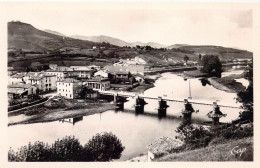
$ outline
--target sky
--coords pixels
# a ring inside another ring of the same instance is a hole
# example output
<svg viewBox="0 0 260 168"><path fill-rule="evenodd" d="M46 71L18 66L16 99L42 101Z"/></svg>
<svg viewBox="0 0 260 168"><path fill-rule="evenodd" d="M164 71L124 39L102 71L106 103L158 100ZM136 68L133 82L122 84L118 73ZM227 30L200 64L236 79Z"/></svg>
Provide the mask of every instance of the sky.
<svg viewBox="0 0 260 168"><path fill-rule="evenodd" d="M241 49L252 50L253 22L253 10L247 7L237 8L232 5L225 4L219 5L196 5L194 6L186 4L181 5L174 3L129 3L131 4L123 3L116 4L110 3L62 3L58 4L42 3L23 3L19 5L9 5L8 11L6 11L5 18L8 21L17 20L28 23L41 30L48 29L62 33L68 36L73 35L92 36L105 35L121 39L127 42L134 42L138 41L145 42L155 42L167 45L180 44L203 45L216 45L239 48Z"/></svg>

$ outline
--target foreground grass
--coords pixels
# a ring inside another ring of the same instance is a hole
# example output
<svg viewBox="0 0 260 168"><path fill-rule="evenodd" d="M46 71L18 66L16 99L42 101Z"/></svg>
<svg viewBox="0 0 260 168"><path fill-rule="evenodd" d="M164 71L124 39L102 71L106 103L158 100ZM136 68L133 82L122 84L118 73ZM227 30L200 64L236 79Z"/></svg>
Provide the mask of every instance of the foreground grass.
<svg viewBox="0 0 260 168"><path fill-rule="evenodd" d="M157 159L157 160L154 161L253 161L253 137L249 137L251 138L245 138L237 140L233 140L227 141L223 144L211 145L205 148L202 148L194 150L177 153L170 154ZM242 153L238 153L238 152L240 148L243 152Z"/></svg>

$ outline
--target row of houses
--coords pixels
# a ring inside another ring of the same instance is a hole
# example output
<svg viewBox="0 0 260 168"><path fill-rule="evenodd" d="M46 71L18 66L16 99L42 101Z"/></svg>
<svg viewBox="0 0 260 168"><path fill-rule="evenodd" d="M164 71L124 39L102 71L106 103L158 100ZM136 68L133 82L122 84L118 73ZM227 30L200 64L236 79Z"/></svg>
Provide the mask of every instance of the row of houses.
<svg viewBox="0 0 260 168"><path fill-rule="evenodd" d="M45 92L55 90L61 95L69 99L78 98L80 90L84 87L90 88L94 90L109 90L111 87L111 83L122 84L132 84L134 80L140 83L144 82L144 76L142 75L144 72L144 67L139 67L134 68L133 66L127 67L107 66L101 70L99 66L91 65L93 66L72 66L68 67L64 66L58 66L55 64L49 64L50 69L43 72L23 72L19 73L9 76L9 87L10 93L17 93L24 92L24 90L28 90L29 85L35 89L39 92ZM12 92L10 88L15 88L16 86L18 91L19 89L22 91L16 92ZM36 92L25 92L28 94L36 94Z"/></svg>

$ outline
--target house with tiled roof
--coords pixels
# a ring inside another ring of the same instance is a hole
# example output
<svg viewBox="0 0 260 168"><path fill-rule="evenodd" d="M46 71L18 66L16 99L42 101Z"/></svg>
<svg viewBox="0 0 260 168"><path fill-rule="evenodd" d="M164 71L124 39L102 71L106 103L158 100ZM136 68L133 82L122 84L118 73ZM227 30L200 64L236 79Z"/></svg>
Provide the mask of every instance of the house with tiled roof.
<svg viewBox="0 0 260 168"><path fill-rule="evenodd" d="M36 85L40 92L41 91L45 92L47 91L56 90L56 77L57 76L53 75L43 72L31 72L27 74L28 79L26 81L27 84Z"/></svg>
<svg viewBox="0 0 260 168"><path fill-rule="evenodd" d="M149 149L148 150L148 161L151 161L165 154L167 154L173 150L174 149L176 149L182 146L183 144L184 143L178 140L174 139L173 139L169 137L162 137L153 142L145 148Z"/></svg>

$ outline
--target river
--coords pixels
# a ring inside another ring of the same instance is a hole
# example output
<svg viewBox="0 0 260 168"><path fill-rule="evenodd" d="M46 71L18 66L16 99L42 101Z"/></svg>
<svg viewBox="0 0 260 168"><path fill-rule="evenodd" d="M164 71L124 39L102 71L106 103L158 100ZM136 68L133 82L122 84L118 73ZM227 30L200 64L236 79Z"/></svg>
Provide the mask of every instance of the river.
<svg viewBox="0 0 260 168"><path fill-rule="evenodd" d="M40 141L52 143L58 138L62 138L68 135L73 135L80 140L83 145L93 136L97 133L104 132L104 131L111 132L117 136L125 147L120 160L126 160L134 157L146 152L146 146L162 136L166 136L174 138L176 134L175 130L182 121L181 117L181 111L184 107L183 103L168 102L169 107L167 110L167 116L174 116L171 118L164 118L160 119L156 116L157 112L158 102L154 100L146 100L147 104L145 107L145 114L154 114L152 115L136 115L134 112L134 100L130 100L125 103L125 111L107 111L100 114L96 114L77 119L77 122L73 123L73 119L68 119L64 122L59 121L44 123L40 123L21 125L16 125L8 127L9 146L16 151L21 145L26 145L30 142ZM228 93L216 89L207 83L204 87L199 79L189 79L185 81L182 77L175 73L168 73L163 73L159 79L155 83L155 87L149 89L144 92L144 96L150 96L154 97L159 96L163 96L169 98L173 98L184 99L189 97L189 82L191 87L191 95L192 99L200 100L217 101L222 103L226 103L230 105L236 105L236 93ZM212 106L198 105L192 105L195 110L199 109L199 113L193 113L192 120L195 121L211 121L206 115L212 108ZM239 114L240 109L223 108L219 109L228 116L220 119L221 122L228 122L237 118Z"/></svg>

